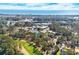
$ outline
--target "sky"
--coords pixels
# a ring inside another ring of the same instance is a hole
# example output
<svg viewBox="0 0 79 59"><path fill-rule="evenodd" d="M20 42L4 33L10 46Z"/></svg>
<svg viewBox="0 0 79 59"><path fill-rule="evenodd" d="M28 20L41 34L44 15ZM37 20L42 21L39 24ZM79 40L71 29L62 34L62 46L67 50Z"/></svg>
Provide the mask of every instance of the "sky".
<svg viewBox="0 0 79 59"><path fill-rule="evenodd" d="M0 14L20 14L33 15L79 15L79 3L0 3Z"/></svg>

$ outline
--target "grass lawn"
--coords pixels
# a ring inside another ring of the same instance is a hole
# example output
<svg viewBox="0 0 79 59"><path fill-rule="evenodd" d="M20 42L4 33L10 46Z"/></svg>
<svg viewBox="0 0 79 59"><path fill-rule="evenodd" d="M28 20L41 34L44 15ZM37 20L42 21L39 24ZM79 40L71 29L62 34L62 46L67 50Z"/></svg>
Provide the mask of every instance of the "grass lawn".
<svg viewBox="0 0 79 59"><path fill-rule="evenodd" d="M30 46L28 45L30 44L24 41L20 41L20 42L25 49L30 53L28 54L33 54L34 47L32 45Z"/></svg>
<svg viewBox="0 0 79 59"><path fill-rule="evenodd" d="M61 51L59 50L56 55L60 55L61 53Z"/></svg>

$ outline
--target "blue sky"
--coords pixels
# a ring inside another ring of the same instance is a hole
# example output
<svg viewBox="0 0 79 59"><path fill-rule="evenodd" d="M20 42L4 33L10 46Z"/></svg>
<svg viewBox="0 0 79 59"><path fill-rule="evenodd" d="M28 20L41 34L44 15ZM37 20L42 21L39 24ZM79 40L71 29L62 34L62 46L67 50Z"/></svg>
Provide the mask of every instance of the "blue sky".
<svg viewBox="0 0 79 59"><path fill-rule="evenodd" d="M79 15L79 3L0 3L0 14L26 14L29 15L27 14L38 15Z"/></svg>

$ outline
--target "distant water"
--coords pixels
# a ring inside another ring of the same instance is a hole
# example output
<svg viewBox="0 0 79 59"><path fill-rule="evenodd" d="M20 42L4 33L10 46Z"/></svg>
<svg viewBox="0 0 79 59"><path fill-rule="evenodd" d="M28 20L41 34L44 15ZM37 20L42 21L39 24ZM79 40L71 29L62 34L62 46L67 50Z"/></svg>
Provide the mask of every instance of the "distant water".
<svg viewBox="0 0 79 59"><path fill-rule="evenodd" d="M30 14L35 15L79 15L79 10L52 10L48 9L50 10L0 10L0 14L21 14L32 15Z"/></svg>

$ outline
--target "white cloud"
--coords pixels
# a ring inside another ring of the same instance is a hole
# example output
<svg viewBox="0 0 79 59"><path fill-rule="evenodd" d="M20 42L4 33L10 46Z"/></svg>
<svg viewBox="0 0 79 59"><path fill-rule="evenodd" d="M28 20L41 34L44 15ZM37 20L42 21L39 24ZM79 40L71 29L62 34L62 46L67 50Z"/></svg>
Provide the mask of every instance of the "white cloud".
<svg viewBox="0 0 79 59"><path fill-rule="evenodd" d="M46 6L42 6L41 9L54 10L79 10L79 7L77 7L72 4L55 4L57 5L53 5L49 6L50 5Z"/></svg>
<svg viewBox="0 0 79 59"><path fill-rule="evenodd" d="M79 0L0 0L0 2L5 3L51 3L49 2L54 3L73 3L77 2L75 3L79 2Z"/></svg>
<svg viewBox="0 0 79 59"><path fill-rule="evenodd" d="M66 3L62 3L49 5L50 4L45 3L39 4L41 3L35 3L31 4L33 3L29 3L23 6L21 6L15 5L17 6L13 5L15 6L11 5L0 5L0 10L4 9L4 10L8 9L9 10L79 10L79 7L77 7L73 4L69 3L71 4Z"/></svg>

